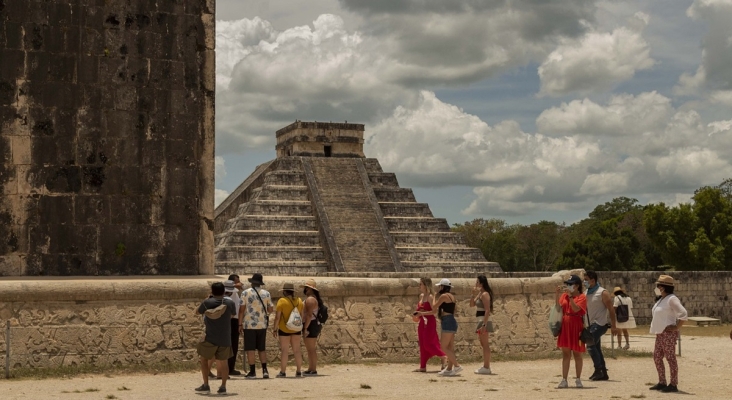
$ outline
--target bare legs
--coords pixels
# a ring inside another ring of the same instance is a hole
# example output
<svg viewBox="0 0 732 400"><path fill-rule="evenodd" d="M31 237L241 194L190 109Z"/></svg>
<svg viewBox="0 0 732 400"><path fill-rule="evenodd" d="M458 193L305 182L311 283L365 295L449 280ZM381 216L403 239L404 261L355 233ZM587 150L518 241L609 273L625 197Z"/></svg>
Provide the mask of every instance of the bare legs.
<svg viewBox="0 0 732 400"><path fill-rule="evenodd" d="M490 343L490 339L489 334L487 331L479 335L480 344L481 344L483 351L484 368L490 369L491 356Z"/></svg>
<svg viewBox="0 0 732 400"><path fill-rule="evenodd" d="M629 346L629 333L627 329L620 329L617 335L618 348L622 348L622 337L624 336L626 344L626 348L630 347Z"/></svg>
<svg viewBox="0 0 732 400"><path fill-rule="evenodd" d="M278 338L279 338L281 354L281 366L280 371L284 373L286 370L289 352L288 346L292 348L294 359L295 357L296 371L301 373L302 361L302 356L300 347L301 335L295 335L285 336L279 335Z"/></svg>
<svg viewBox="0 0 732 400"><path fill-rule="evenodd" d="M308 338L304 338L304 343L307 351L308 357L308 371L317 371L317 353L316 348L317 342L317 338Z"/></svg>
<svg viewBox="0 0 732 400"><path fill-rule="evenodd" d="M455 344L455 333L448 333L442 332L440 341L441 346L447 357L448 362L447 367L448 370L452 370L454 365L456 367L460 366L456 358L454 346Z"/></svg>
<svg viewBox="0 0 732 400"><path fill-rule="evenodd" d="M583 364L582 353L573 351L569 348L561 348L563 357L562 362L562 376L563 380L567 380L568 375L570 366L570 362L573 356L576 370L576 378L580 378L582 370Z"/></svg>
<svg viewBox="0 0 732 400"><path fill-rule="evenodd" d="M209 375L210 367L209 360L205 359L204 357L200 357L200 365L201 371L203 378L203 384L205 385L209 385Z"/></svg>

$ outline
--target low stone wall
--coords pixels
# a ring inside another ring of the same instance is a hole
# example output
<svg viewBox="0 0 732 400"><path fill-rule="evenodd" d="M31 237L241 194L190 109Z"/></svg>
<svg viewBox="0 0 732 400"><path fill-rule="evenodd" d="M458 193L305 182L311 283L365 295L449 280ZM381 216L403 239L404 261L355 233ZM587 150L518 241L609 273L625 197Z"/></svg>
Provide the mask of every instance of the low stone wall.
<svg viewBox="0 0 732 400"><path fill-rule="evenodd" d="M195 308L209 292L210 283L223 277L152 279L0 280L0 322L11 321L11 368L90 364L124 364L195 360L195 346L203 331L201 316L195 314ZM414 278L318 278L318 285L331 314L319 340L319 353L324 361L360 361L365 360L398 361L418 358L416 324L411 321L411 313L417 303L419 280ZM547 314L554 301L554 289L560 280L551 278L491 279L495 297L492 348L496 353L538 355L552 351L555 343L547 327ZM459 300L457 314L460 325L456 348L460 357L480 357L480 347L476 340L474 310L469 307L468 301L474 278L453 279L454 292ZM265 280L270 291L276 296L284 282L304 283L304 278L277 277ZM270 357L276 359L278 355L274 340L269 339ZM3 329L0 335L0 352L4 351L6 337ZM0 365L4 364L5 353L1 353Z"/></svg>

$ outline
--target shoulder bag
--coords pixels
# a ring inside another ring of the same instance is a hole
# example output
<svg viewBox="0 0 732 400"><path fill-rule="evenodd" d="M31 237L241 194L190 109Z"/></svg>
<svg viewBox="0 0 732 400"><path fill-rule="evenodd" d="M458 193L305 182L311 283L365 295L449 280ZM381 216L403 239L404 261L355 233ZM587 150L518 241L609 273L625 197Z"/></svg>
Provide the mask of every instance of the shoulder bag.
<svg viewBox="0 0 732 400"><path fill-rule="evenodd" d="M255 292L261 304L262 304L264 317L266 326L265 330L269 328L269 315L267 311L267 308L264 303L260 295L256 289L257 288L252 288Z"/></svg>
<svg viewBox="0 0 732 400"><path fill-rule="evenodd" d="M580 333L579 339L587 346L594 346L595 342L594 338L589 328L589 318L586 313L583 319L584 327Z"/></svg>

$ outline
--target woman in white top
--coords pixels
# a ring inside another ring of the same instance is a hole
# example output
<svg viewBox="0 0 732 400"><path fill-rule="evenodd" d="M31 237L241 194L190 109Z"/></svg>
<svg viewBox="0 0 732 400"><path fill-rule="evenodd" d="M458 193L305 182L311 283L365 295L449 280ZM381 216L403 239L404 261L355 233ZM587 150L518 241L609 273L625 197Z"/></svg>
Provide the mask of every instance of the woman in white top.
<svg viewBox="0 0 732 400"><path fill-rule="evenodd" d="M679 336L679 329L687 319L687 311L681 304L680 300L673 294L674 288L674 279L667 275L661 275L656 282L655 294L659 297L652 309L652 320L649 333L656 335L654 352L653 356L660 381L649 389L665 392L678 392L678 368L675 353L675 346ZM666 382L665 371L663 360L664 356L667 360L669 365L671 379L667 386Z"/></svg>
<svg viewBox="0 0 732 400"><path fill-rule="evenodd" d="M621 287L614 287L613 294L615 295L613 307L614 307L617 316L617 310L619 306L623 305L627 306L628 312L628 320L624 322L617 321L616 325L618 329L617 338L618 344L618 348L629 349L629 336L628 329L636 328L636 324L633 312L633 303L631 298L623 291ZM623 348L622 344L622 337L624 336L626 344Z"/></svg>

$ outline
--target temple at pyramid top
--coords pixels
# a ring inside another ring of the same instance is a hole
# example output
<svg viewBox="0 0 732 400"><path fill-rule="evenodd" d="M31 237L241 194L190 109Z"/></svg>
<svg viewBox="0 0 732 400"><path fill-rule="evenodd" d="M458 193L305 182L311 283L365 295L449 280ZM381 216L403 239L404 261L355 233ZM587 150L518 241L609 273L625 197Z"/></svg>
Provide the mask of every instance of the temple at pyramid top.
<svg viewBox="0 0 732 400"><path fill-rule="evenodd" d="M451 231L445 219L433 216L428 204L417 202L411 188L400 188L395 174L383 171L377 159L365 157L363 151L364 124L297 122L277 131L277 158L258 166L231 195L216 208L214 225L215 239L215 273L227 275L233 273L243 275L257 272L267 275L319 275L324 273L411 272L441 274L447 272L487 273L502 271L497 263L487 261L479 249L468 247L462 234Z"/></svg>
<svg viewBox="0 0 732 400"><path fill-rule="evenodd" d="M363 150L363 144L364 124L309 122L297 121L276 132L277 142L276 149L278 158L292 156L319 157L365 157Z"/></svg>

